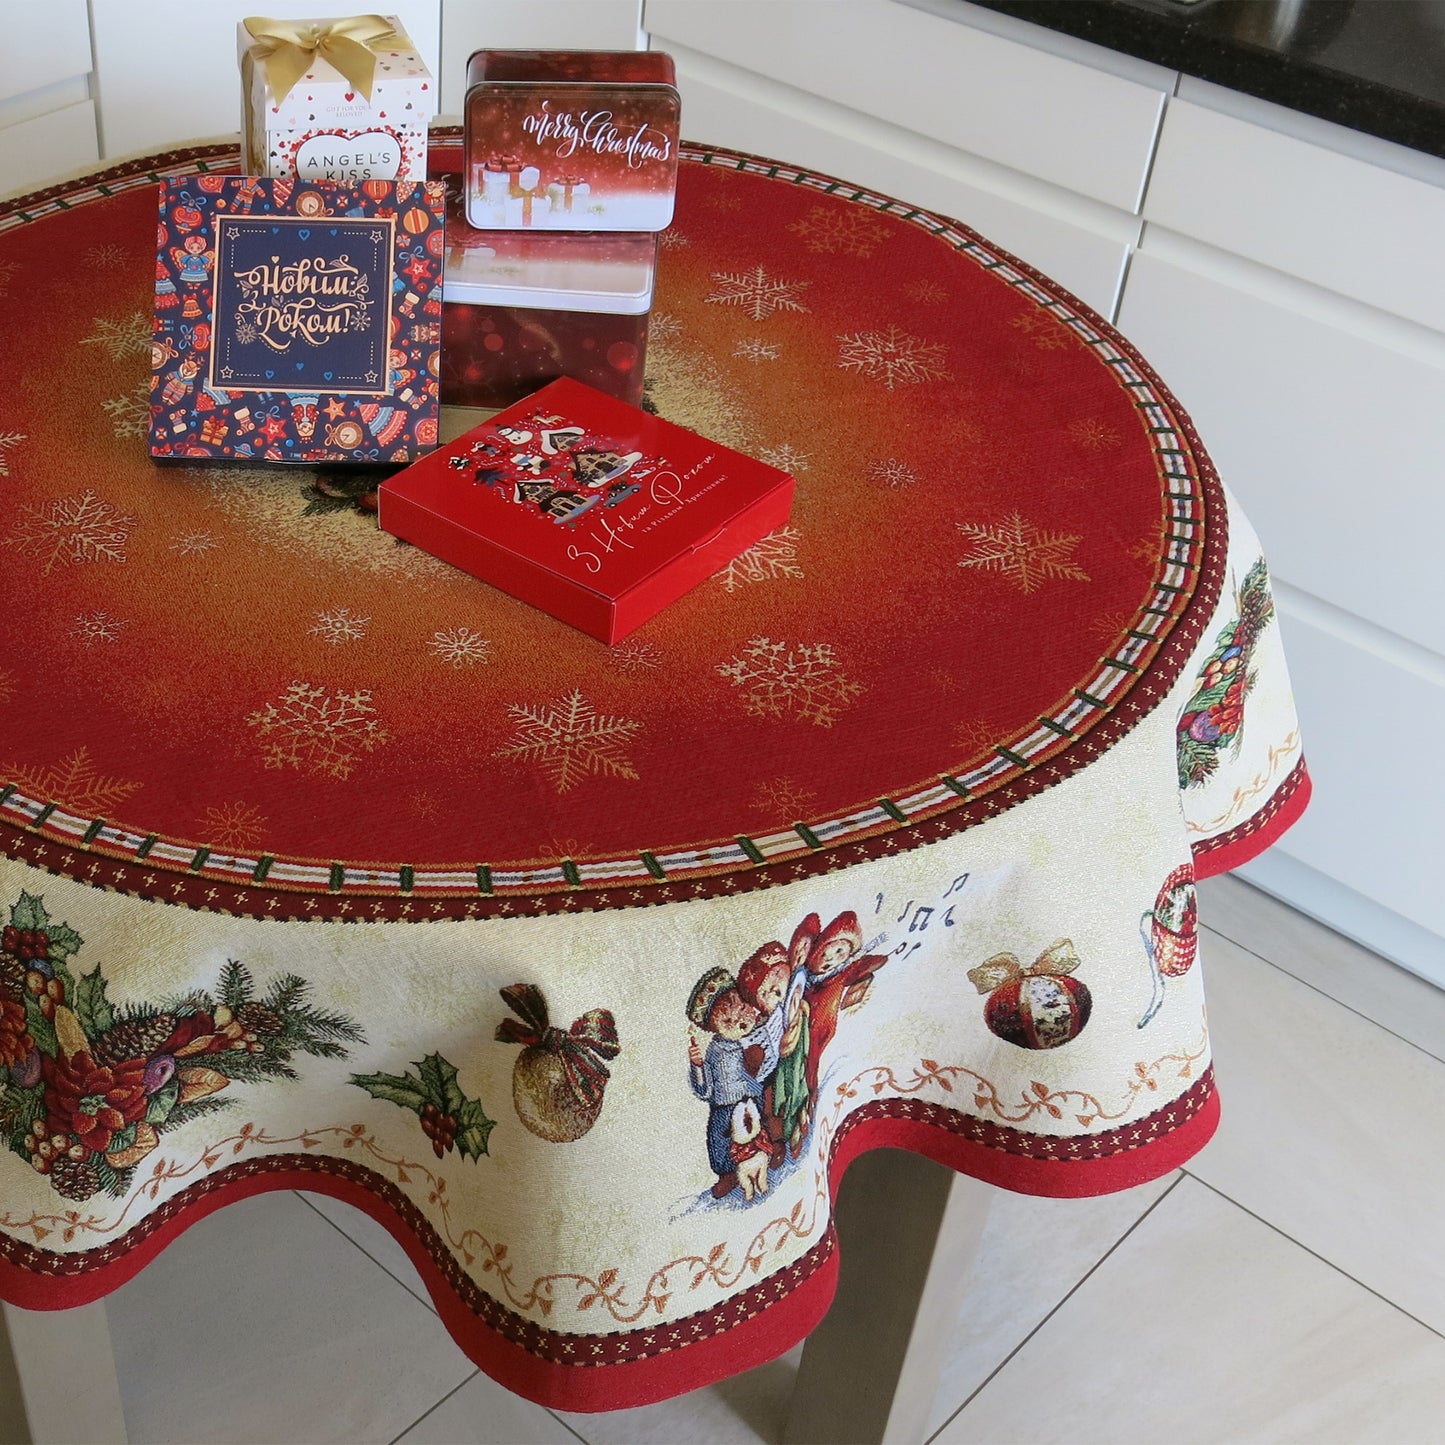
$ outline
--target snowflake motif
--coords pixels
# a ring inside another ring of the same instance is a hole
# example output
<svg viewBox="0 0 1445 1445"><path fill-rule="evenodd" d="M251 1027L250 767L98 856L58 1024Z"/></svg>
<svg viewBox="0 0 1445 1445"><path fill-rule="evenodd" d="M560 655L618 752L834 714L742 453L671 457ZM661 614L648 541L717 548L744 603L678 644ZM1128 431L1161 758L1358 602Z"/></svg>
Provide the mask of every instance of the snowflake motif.
<svg viewBox="0 0 1445 1445"><path fill-rule="evenodd" d="M1001 730L987 722L977 720L961 724L956 727L953 734L953 744L960 750L966 759L971 759L991 748L1001 734Z"/></svg>
<svg viewBox="0 0 1445 1445"><path fill-rule="evenodd" d="M1157 564L1166 547L1162 528L1134 542L1128 550L1127 555L1132 559L1151 567Z"/></svg>
<svg viewBox="0 0 1445 1445"><path fill-rule="evenodd" d="M13 448L26 439L26 434L15 432L0 432L0 477L9 476L8 458L3 454L8 450Z"/></svg>
<svg viewBox="0 0 1445 1445"><path fill-rule="evenodd" d="M634 674L661 669L664 653L656 644L649 642L629 642L610 647L608 651L608 665L615 670L624 674Z"/></svg>
<svg viewBox="0 0 1445 1445"><path fill-rule="evenodd" d="M441 661L457 669L488 663L492 643L466 625L453 628L435 632L428 645Z"/></svg>
<svg viewBox="0 0 1445 1445"><path fill-rule="evenodd" d="M1069 424L1066 430L1071 439L1084 450L1095 451L1111 450L1119 446L1123 439L1115 427L1097 419L1079 419Z"/></svg>
<svg viewBox="0 0 1445 1445"><path fill-rule="evenodd" d="M664 343L676 339L682 331L682 324L679 318L669 313L654 313L649 321L648 340L654 343Z"/></svg>
<svg viewBox="0 0 1445 1445"><path fill-rule="evenodd" d="M236 325L235 334L237 342L244 345L248 345L254 342L257 336L256 328L249 323L243 322Z"/></svg>
<svg viewBox="0 0 1445 1445"><path fill-rule="evenodd" d="M810 309L799 300L797 293L811 285L809 281L793 282L771 277L760 264L751 271L735 273L712 273L712 280L717 284L714 293L705 299L709 303L737 306L755 321L764 321L778 311L805 313Z"/></svg>
<svg viewBox="0 0 1445 1445"><path fill-rule="evenodd" d="M807 217L791 224L788 229L803 238L808 250L819 253L850 255L863 259L871 258L874 250L888 237L888 229L874 218L855 208L844 209L814 206Z"/></svg>
<svg viewBox="0 0 1445 1445"><path fill-rule="evenodd" d="M659 243L663 249L679 249L689 247L690 239L684 234L670 228L663 231L659 237Z"/></svg>
<svg viewBox="0 0 1445 1445"><path fill-rule="evenodd" d="M932 280L922 279L904 288L905 294L923 304L930 305L938 305L948 300L949 292Z"/></svg>
<svg viewBox="0 0 1445 1445"><path fill-rule="evenodd" d="M866 688L844 676L832 646L826 643L796 644L759 637L752 639L740 655L716 667L716 671L744 690L743 707L750 715L779 718L790 715L822 727L832 727L841 712Z"/></svg>
<svg viewBox="0 0 1445 1445"><path fill-rule="evenodd" d="M900 490L916 483L919 479L916 473L907 464L896 458L889 458L872 462L868 465L867 474L870 481L895 490Z"/></svg>
<svg viewBox="0 0 1445 1445"><path fill-rule="evenodd" d="M121 631L129 624L126 620L115 618L102 610L93 613L76 615L69 633L89 646L97 642L111 643L117 640Z"/></svg>
<svg viewBox="0 0 1445 1445"><path fill-rule="evenodd" d="M45 558L44 574L48 575L57 564L78 564L102 561L122 562L126 560L124 548L137 518L123 513L88 489L84 493L67 497L39 506L26 506L21 509L14 530L4 543L36 552Z"/></svg>
<svg viewBox="0 0 1445 1445"><path fill-rule="evenodd" d="M573 835L566 838L554 837L538 844L537 857L540 862L559 863L565 861L574 861L588 856L586 850L580 840Z"/></svg>
<svg viewBox="0 0 1445 1445"><path fill-rule="evenodd" d="M390 736L375 716L370 689L330 693L324 686L298 681L289 686L278 701L269 702L245 719L248 726L255 729L266 768L288 768L344 779L349 778L356 767L359 752L371 752L389 741Z"/></svg>
<svg viewBox="0 0 1445 1445"><path fill-rule="evenodd" d="M779 578L802 578L805 574L797 559L798 549L802 534L792 526L785 526L765 537L730 563L728 567L713 575L730 594L747 585Z"/></svg>
<svg viewBox="0 0 1445 1445"><path fill-rule="evenodd" d="M9 284L19 269L19 263L11 261L0 262L0 297L8 295Z"/></svg>
<svg viewBox="0 0 1445 1445"><path fill-rule="evenodd" d="M759 459L769 465L793 474L808 470L811 454L799 452L788 443L774 447L764 448L758 452Z"/></svg>
<svg viewBox="0 0 1445 1445"><path fill-rule="evenodd" d="M141 784L103 776L98 773L86 747L82 747L62 763L49 767L25 768L13 762L0 768L0 775L11 781L33 798L57 802L69 809L91 817L112 815L117 807L140 788Z"/></svg>
<svg viewBox="0 0 1445 1445"><path fill-rule="evenodd" d="M322 638L327 644L338 645L364 640L370 618L357 615L348 607L316 612L317 623L307 631Z"/></svg>
<svg viewBox="0 0 1445 1445"><path fill-rule="evenodd" d="M114 269L126 264L127 254L124 248L115 244L106 244L88 248L83 258L85 264L95 269Z"/></svg>
<svg viewBox="0 0 1445 1445"><path fill-rule="evenodd" d="M507 708L516 727L512 743L494 755L537 764L561 794L590 774L635 779L639 774L624 752L643 724L626 718L599 715L577 689L567 695L536 708L514 703Z"/></svg>
<svg viewBox="0 0 1445 1445"><path fill-rule="evenodd" d="M742 206L742 201L740 197L729 194L719 194L709 199L708 206L713 209L727 212L740 210Z"/></svg>
<svg viewBox="0 0 1445 1445"><path fill-rule="evenodd" d="M929 676L938 690L945 695L952 695L960 691L962 685L961 680L953 670L947 668L939 667L931 670Z"/></svg>
<svg viewBox="0 0 1445 1445"><path fill-rule="evenodd" d="M148 316L136 311L130 317L116 320L94 317L95 333L81 340L81 345L97 345L104 349L113 360L121 360L132 354L149 355L152 339L152 323Z"/></svg>
<svg viewBox="0 0 1445 1445"><path fill-rule="evenodd" d="M1081 581L1090 581L1088 574L1072 560L1072 553L1081 537L1045 532L1015 512L996 524L956 523L957 528L972 543L972 552L957 563L961 568L975 567L1002 573L1025 593L1035 592L1044 578L1064 578Z"/></svg>
<svg viewBox="0 0 1445 1445"><path fill-rule="evenodd" d="M1021 313L1010 320L1009 325L1030 337L1035 347L1041 350L1057 350L1069 347L1075 338L1072 332L1053 317L1043 313Z"/></svg>
<svg viewBox="0 0 1445 1445"><path fill-rule="evenodd" d="M102 401L101 406L110 417L115 436L121 439L145 436L149 430L150 420L150 381L146 380L138 384L133 391L123 396Z"/></svg>
<svg viewBox="0 0 1445 1445"><path fill-rule="evenodd" d="M781 354L780 348L776 345L766 343L757 338L739 341L732 352L732 356L744 359L754 364L778 359Z"/></svg>
<svg viewBox="0 0 1445 1445"><path fill-rule="evenodd" d="M201 555L218 547L219 543L209 531L192 531L179 534L176 540L170 544L170 549L178 551L182 556Z"/></svg>
<svg viewBox="0 0 1445 1445"><path fill-rule="evenodd" d="M5 669L0 669L0 704L8 702L14 697L17 689L15 674Z"/></svg>
<svg viewBox="0 0 1445 1445"><path fill-rule="evenodd" d="M258 847L265 834L267 818L245 802L237 801L221 805L208 807L197 821L204 837L223 848L242 849Z"/></svg>
<svg viewBox="0 0 1445 1445"><path fill-rule="evenodd" d="M816 796L815 792L796 783L793 779L785 777L762 783L756 791L751 806L754 811L766 816L795 820L803 814Z"/></svg>
<svg viewBox="0 0 1445 1445"><path fill-rule="evenodd" d="M412 795L410 805L412 811L417 818L423 821L428 821L440 816L440 808L435 795L427 791L418 791Z"/></svg>
<svg viewBox="0 0 1445 1445"><path fill-rule="evenodd" d="M1125 630L1129 628L1134 619L1134 614L1122 611L1112 611L1096 618L1089 628L1090 635L1106 644L1115 642Z"/></svg>
<svg viewBox="0 0 1445 1445"><path fill-rule="evenodd" d="M884 331L863 331L839 336L840 348L839 368L855 370L865 377L882 380L889 391L900 385L909 385L931 380L951 379L946 367L944 346L926 342L891 325Z"/></svg>

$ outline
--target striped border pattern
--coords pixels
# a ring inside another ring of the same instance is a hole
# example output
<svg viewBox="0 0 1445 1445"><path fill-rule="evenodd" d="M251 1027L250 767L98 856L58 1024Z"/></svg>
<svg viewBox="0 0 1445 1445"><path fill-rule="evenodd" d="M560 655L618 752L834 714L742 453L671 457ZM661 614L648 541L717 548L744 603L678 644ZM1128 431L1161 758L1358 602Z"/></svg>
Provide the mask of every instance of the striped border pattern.
<svg viewBox="0 0 1445 1445"><path fill-rule="evenodd" d="M1134 400L1153 448L1166 508L1158 573L1149 598L1094 672L1030 729L957 774L945 773L836 817L797 823L785 831L601 860L567 859L542 865L369 863L242 853L136 832L100 818L86 817L0 782L0 848L44 869L140 896L254 917L359 919L497 916L637 906L767 887L944 838L982 821L1081 768L1153 709L1189 657L1220 591L1227 538L1223 493L1189 420L1147 365L1101 318L1045 277L956 222L843 182L737 153L684 146L680 159L780 181L855 202L924 229L1053 314L1079 337ZM143 159L79 182L20 198L0 218L0 230L174 174L235 167L235 148L216 146Z"/></svg>

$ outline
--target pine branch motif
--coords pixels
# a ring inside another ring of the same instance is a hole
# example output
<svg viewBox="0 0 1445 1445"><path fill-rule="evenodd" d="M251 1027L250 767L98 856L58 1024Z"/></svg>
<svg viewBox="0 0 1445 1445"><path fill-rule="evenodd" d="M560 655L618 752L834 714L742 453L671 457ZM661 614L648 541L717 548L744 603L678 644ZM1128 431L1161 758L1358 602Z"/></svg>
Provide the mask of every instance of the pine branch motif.
<svg viewBox="0 0 1445 1445"><path fill-rule="evenodd" d="M1072 553L1082 539L1077 536L1045 532L1016 512L996 524L956 523L957 528L971 542L971 550L957 565L962 568L975 568L1001 573L1025 594L1035 592L1044 580L1054 578L1089 582L1089 576L1073 559Z"/></svg>
<svg viewBox="0 0 1445 1445"><path fill-rule="evenodd" d="M99 966L86 975L73 966L84 940L69 924L52 918L42 896L21 892L0 935L0 1140L68 1199L82 1202L101 1192L122 1198L132 1186L137 1165L156 1149L163 1133L228 1106L233 1101L216 1097L234 1084L299 1078L291 1063L297 1054L342 1059L363 1034L348 1017L312 1006L307 982L294 974L277 977L262 993L244 965L232 959L222 969L214 989L167 1002L114 1004Z"/></svg>
<svg viewBox="0 0 1445 1445"><path fill-rule="evenodd" d="M869 330L840 335L839 368L854 371L867 378L881 380L890 392L900 385L915 385L930 381L952 379L946 364L946 353L942 344L926 342L890 324L885 330Z"/></svg>
<svg viewBox="0 0 1445 1445"><path fill-rule="evenodd" d="M80 344L100 346L113 360L121 360L131 355L149 355L152 338L152 324L150 316L135 311L131 316L115 320L98 317L93 318L95 330L92 335L82 339Z"/></svg>
<svg viewBox="0 0 1445 1445"><path fill-rule="evenodd" d="M743 690L743 708L752 716L780 718L791 716L821 727L832 727L842 713L866 688L846 677L830 643L790 643L758 637L751 640L741 654L716 667L718 672Z"/></svg>
<svg viewBox="0 0 1445 1445"><path fill-rule="evenodd" d="M710 303L737 306L755 321L763 322L779 311L806 313L810 308L801 302L797 294L810 285L807 281L792 282L773 277L760 265L750 271L734 273L712 273L712 279L716 285L714 292L705 299Z"/></svg>
<svg viewBox="0 0 1445 1445"><path fill-rule="evenodd" d="M141 787L140 783L104 776L98 772L86 746L82 747L62 762L46 767L27 767L13 762L0 769L0 775L39 801L56 802L80 815L93 818L113 815L120 805Z"/></svg>
<svg viewBox="0 0 1445 1445"><path fill-rule="evenodd" d="M106 562L126 562L126 544L138 518L124 513L89 489L42 505L23 505L4 544L37 554L44 559L43 575L49 575L56 566Z"/></svg>
<svg viewBox="0 0 1445 1445"><path fill-rule="evenodd" d="M334 693L322 686L296 680L277 701L269 702L246 718L247 725L255 730L267 768L290 768L344 780L351 776L362 753L370 753L390 741L390 735L376 716L369 689Z"/></svg>
<svg viewBox="0 0 1445 1445"><path fill-rule="evenodd" d="M1250 664L1260 636L1274 616L1274 605L1265 561L1261 558L1254 562L1236 596L1236 617L1219 633L1214 647L1201 670L1194 691L1177 724L1177 744L1180 787L1185 788L1201 785L1216 772L1223 751L1242 742L1245 701L1258 679Z"/></svg>
<svg viewBox="0 0 1445 1445"><path fill-rule="evenodd" d="M798 549L802 539L801 531L791 526L786 526L762 538L759 542L737 557L724 569L713 576L730 595L749 585L782 578L803 578L805 573L798 561Z"/></svg>
<svg viewBox="0 0 1445 1445"><path fill-rule="evenodd" d="M600 715L577 689L543 706L508 705L515 730L511 744L496 751L496 756L538 765L560 795L590 775L636 779L639 775L625 751L643 725L636 720Z"/></svg>

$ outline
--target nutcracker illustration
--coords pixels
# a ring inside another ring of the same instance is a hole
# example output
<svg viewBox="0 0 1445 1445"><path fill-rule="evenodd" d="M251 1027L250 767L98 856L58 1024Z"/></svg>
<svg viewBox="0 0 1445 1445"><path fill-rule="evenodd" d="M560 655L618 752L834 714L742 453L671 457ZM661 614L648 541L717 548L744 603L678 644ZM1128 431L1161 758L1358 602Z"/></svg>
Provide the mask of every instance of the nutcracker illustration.
<svg viewBox="0 0 1445 1445"><path fill-rule="evenodd" d="M1090 992L1083 982L1071 976L1080 964L1071 939L1061 938L1049 945L1032 964L1025 967L1013 953L997 954L968 972L968 978L987 999L984 1019L990 1031L1005 1041L1022 1048L1039 1050L1059 1047L1077 1038L1087 1023L1093 1006Z"/></svg>
<svg viewBox="0 0 1445 1445"><path fill-rule="evenodd" d="M1161 887L1152 910L1146 911L1141 919L1141 934L1150 966L1153 985L1151 1000L1137 1026L1142 1029L1155 1016L1164 999L1166 978L1183 976L1193 964L1197 950L1197 896L1192 863L1185 862L1170 873Z"/></svg>

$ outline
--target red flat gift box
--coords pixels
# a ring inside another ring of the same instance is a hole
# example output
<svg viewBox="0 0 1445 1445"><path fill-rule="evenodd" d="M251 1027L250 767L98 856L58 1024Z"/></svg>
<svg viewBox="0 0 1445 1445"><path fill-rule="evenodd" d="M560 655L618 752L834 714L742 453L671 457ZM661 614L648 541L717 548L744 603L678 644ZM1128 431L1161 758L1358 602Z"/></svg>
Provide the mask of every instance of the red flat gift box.
<svg viewBox="0 0 1445 1445"><path fill-rule="evenodd" d="M788 520L794 480L786 473L564 377L384 482L378 492L380 526L387 531L608 643L617 641Z"/></svg>

